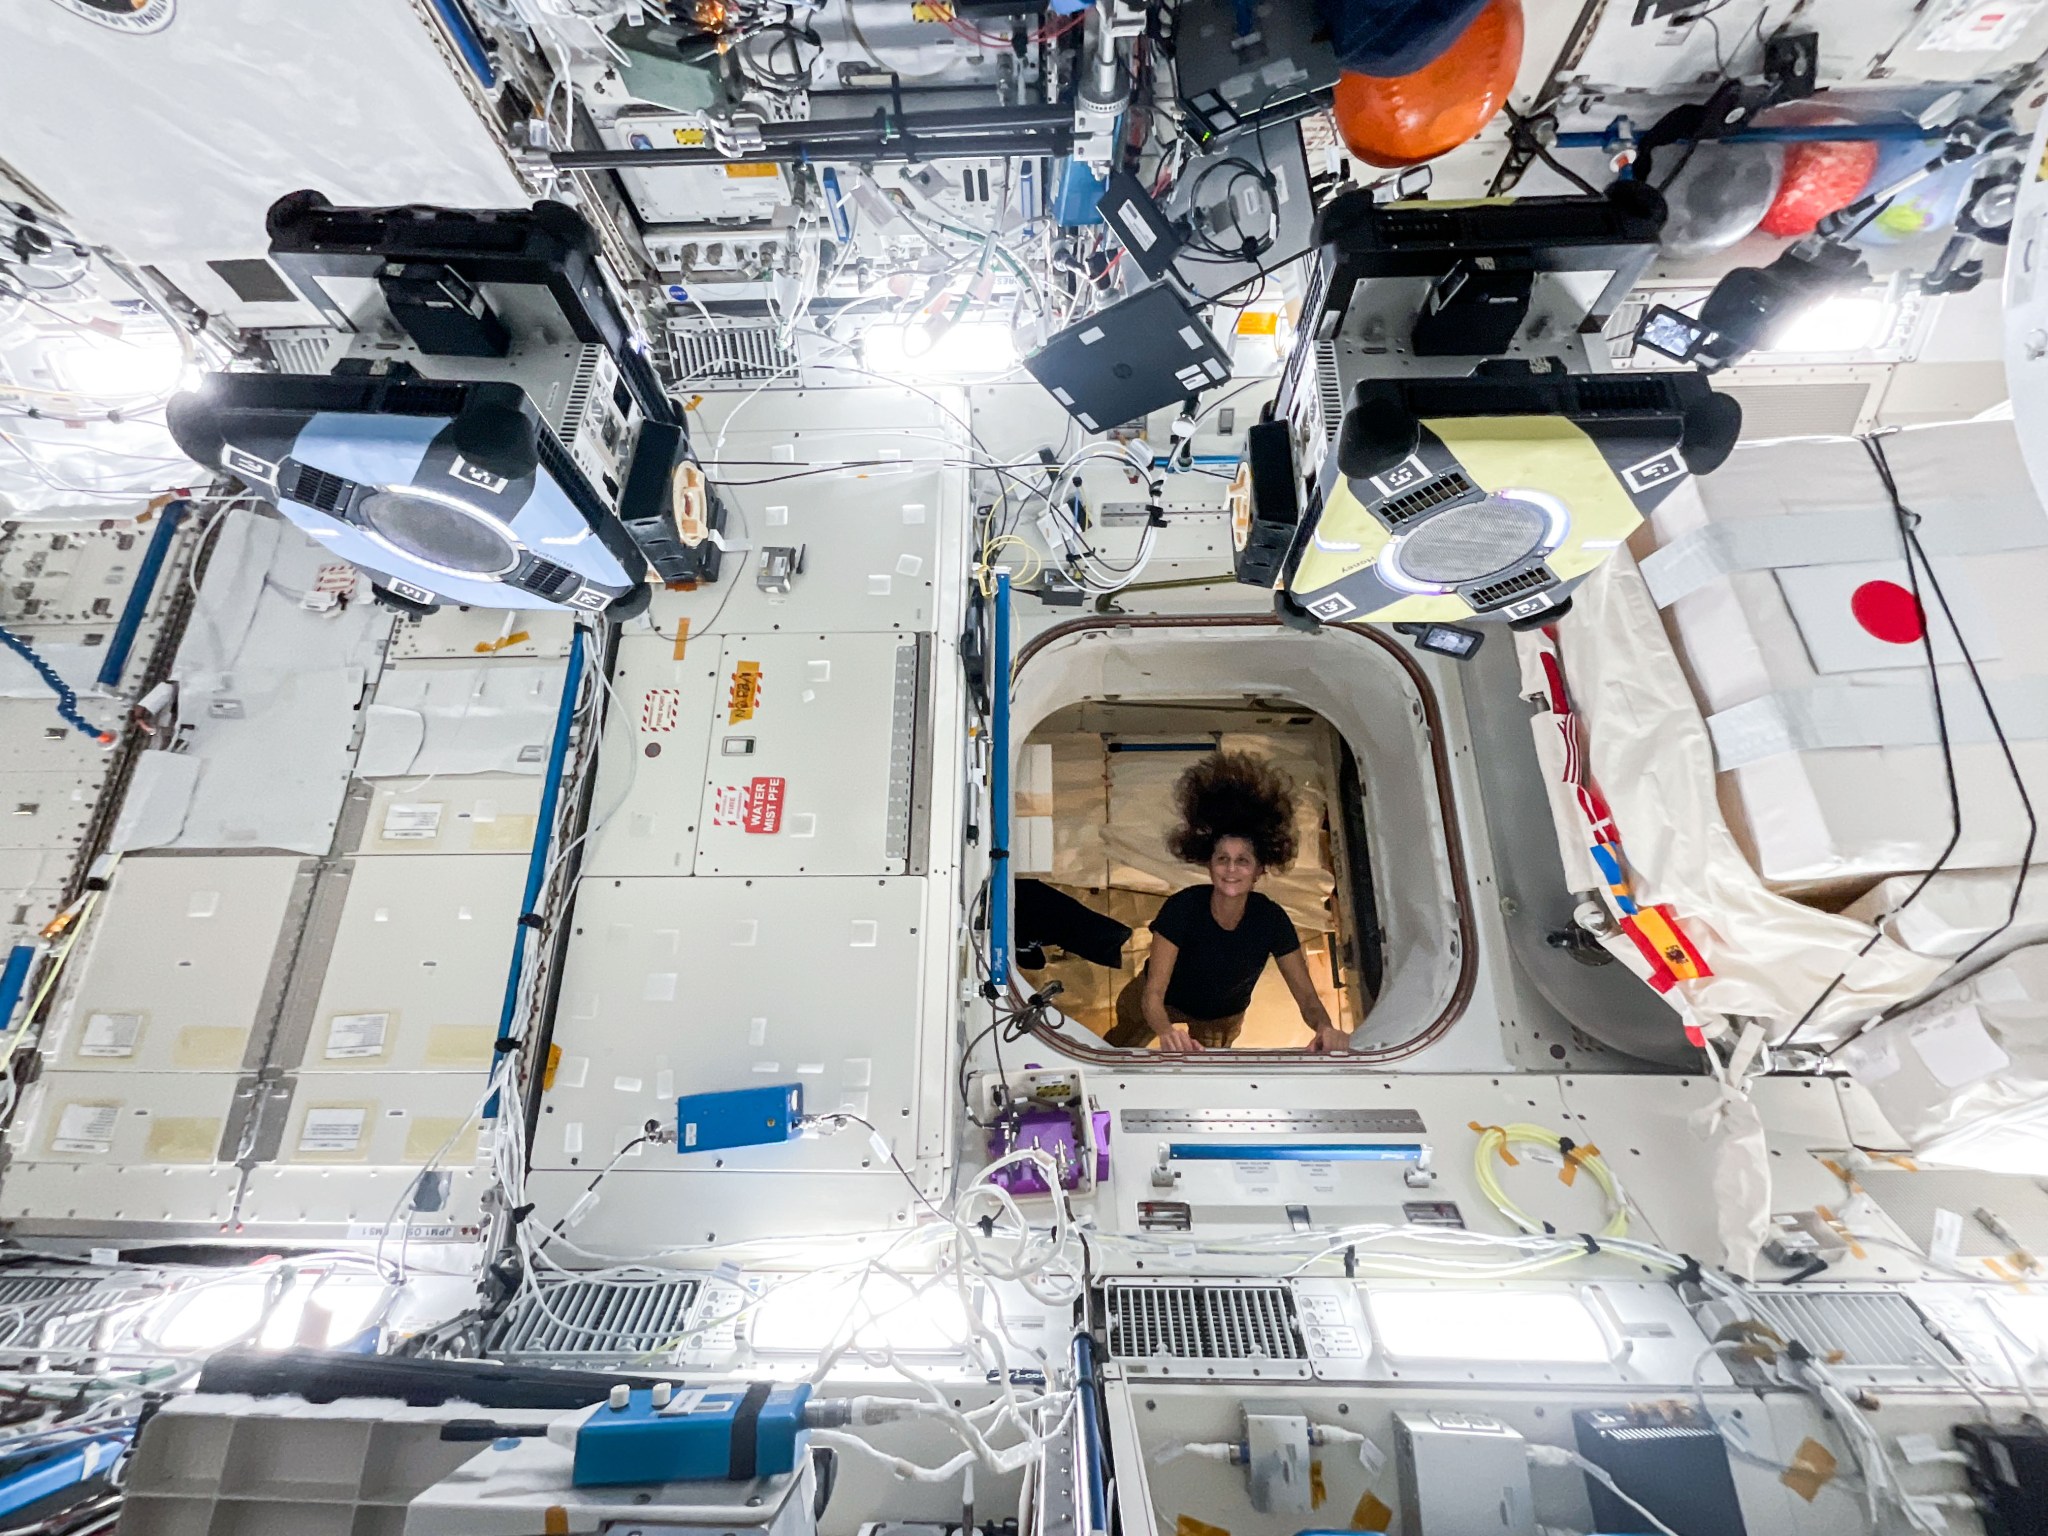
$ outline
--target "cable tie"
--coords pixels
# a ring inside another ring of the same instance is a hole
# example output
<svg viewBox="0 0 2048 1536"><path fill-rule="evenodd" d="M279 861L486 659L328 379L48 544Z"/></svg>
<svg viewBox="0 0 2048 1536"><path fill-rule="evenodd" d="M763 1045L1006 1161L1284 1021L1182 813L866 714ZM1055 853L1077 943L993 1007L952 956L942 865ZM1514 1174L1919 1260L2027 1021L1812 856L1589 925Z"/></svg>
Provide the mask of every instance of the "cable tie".
<svg viewBox="0 0 2048 1536"><path fill-rule="evenodd" d="M1813 1352L1798 1339L1794 1338L1787 1343L1784 1351L1788 1358L1797 1363L1803 1364L1814 1360Z"/></svg>
<svg viewBox="0 0 2048 1536"><path fill-rule="evenodd" d="M992 1215L984 1214L976 1223L984 1239L992 1237L995 1223Z"/></svg>
<svg viewBox="0 0 2048 1536"><path fill-rule="evenodd" d="M495 1053L506 1054L518 1051L524 1042L511 1037L501 1037L494 1042L493 1049Z"/></svg>
<svg viewBox="0 0 2048 1536"><path fill-rule="evenodd" d="M1541 1223L1543 1230L1546 1235L1554 1236L1558 1233L1556 1227L1550 1222L1546 1220Z"/></svg>
<svg viewBox="0 0 2048 1536"><path fill-rule="evenodd" d="M1591 1234L1582 1232L1578 1236L1585 1245L1586 1249L1586 1256L1596 1256L1602 1252L1601 1246Z"/></svg>
<svg viewBox="0 0 2048 1536"><path fill-rule="evenodd" d="M1559 1136L1557 1150L1565 1159L1570 1159L1577 1149L1577 1144L1570 1138L1566 1136Z"/></svg>
<svg viewBox="0 0 2048 1536"><path fill-rule="evenodd" d="M1702 1284L1703 1278L1700 1263L1695 1257L1681 1252L1678 1256L1684 1261L1684 1265L1673 1279L1673 1284Z"/></svg>
<svg viewBox="0 0 2048 1536"><path fill-rule="evenodd" d="M528 1218L535 1208L535 1202L529 1202L511 1210L508 1214L510 1220L515 1227Z"/></svg>
<svg viewBox="0 0 2048 1536"><path fill-rule="evenodd" d="M545 920L541 914L533 912L528 912L521 915L517 920L517 925L539 931L544 930Z"/></svg>
<svg viewBox="0 0 2048 1536"><path fill-rule="evenodd" d="M991 847L989 854L990 860L1007 860L1010 855L1008 849L999 847Z"/></svg>

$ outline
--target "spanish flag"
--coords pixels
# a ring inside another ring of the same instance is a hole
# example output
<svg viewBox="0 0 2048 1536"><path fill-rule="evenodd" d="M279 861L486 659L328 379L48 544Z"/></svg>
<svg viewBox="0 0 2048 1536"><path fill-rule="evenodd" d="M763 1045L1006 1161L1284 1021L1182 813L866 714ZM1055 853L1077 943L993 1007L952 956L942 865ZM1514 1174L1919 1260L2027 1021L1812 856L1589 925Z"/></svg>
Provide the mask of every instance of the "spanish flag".
<svg viewBox="0 0 2048 1536"><path fill-rule="evenodd" d="M1660 993L1668 992L1678 981L1704 978L1714 974L1683 932L1669 906L1641 906L1632 914L1622 918L1621 925L1650 967L1649 984Z"/></svg>

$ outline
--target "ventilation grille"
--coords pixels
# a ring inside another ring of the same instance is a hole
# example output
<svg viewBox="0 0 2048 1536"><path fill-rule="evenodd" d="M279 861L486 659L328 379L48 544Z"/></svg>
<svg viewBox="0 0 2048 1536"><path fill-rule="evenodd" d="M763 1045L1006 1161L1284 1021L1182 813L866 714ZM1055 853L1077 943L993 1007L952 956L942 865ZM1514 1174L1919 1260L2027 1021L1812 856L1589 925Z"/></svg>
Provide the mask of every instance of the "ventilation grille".
<svg viewBox="0 0 2048 1536"><path fill-rule="evenodd" d="M1930 1372L1945 1377L1957 1358L1929 1332L1918 1308L1906 1296L1879 1292L1757 1292L1747 1298L1756 1315L1788 1340L1797 1339L1817 1355L1827 1356L1839 1351L1841 1366L1888 1375Z"/></svg>
<svg viewBox="0 0 2048 1536"><path fill-rule="evenodd" d="M1556 579L1545 565L1540 563L1501 580L1468 591L1463 594L1468 604L1476 611L1494 608L1524 594L1545 588L1553 584Z"/></svg>
<svg viewBox="0 0 2048 1536"><path fill-rule="evenodd" d="M104 1282L85 1276L11 1275L0 1277L0 1349L15 1354L43 1349L81 1347L90 1342L98 1322L105 1316L103 1300L86 1305L88 1299ZM67 1314L76 1310L81 1315L67 1323Z"/></svg>
<svg viewBox="0 0 2048 1536"><path fill-rule="evenodd" d="M531 560L522 578L522 585L536 594L550 598L558 598L580 586L581 578L574 572L547 561L536 558Z"/></svg>
<svg viewBox="0 0 2048 1536"><path fill-rule="evenodd" d="M1608 377L1576 380L1577 405L1583 411L1653 411L1671 408L1673 401L1665 380L1653 378Z"/></svg>
<svg viewBox="0 0 2048 1536"><path fill-rule="evenodd" d="M279 370L284 373L302 375L323 375L327 373L330 348L337 334L330 331L297 332L283 331L267 333L265 344Z"/></svg>
<svg viewBox="0 0 2048 1536"><path fill-rule="evenodd" d="M1112 1285L1105 1288L1110 1355L1121 1360L1252 1360L1299 1361L1307 1357L1298 1335L1291 1296L1284 1286L1228 1287L1194 1285L1151 1287Z"/></svg>
<svg viewBox="0 0 2048 1536"><path fill-rule="evenodd" d="M540 466L555 479L565 495L593 527L600 527L613 509L600 498L584 473L553 433L543 428L534 434Z"/></svg>
<svg viewBox="0 0 2048 1536"><path fill-rule="evenodd" d="M603 1358L659 1352L679 1338L699 1284L695 1279L661 1276L635 1278L543 1280L537 1293L523 1293L508 1312L490 1350L500 1359L553 1361Z"/></svg>
<svg viewBox="0 0 2048 1536"><path fill-rule="evenodd" d="M284 497L311 507L323 513L337 515L346 502L353 487L349 480L300 462L294 466L294 475L290 486L281 488Z"/></svg>
<svg viewBox="0 0 2048 1536"><path fill-rule="evenodd" d="M671 335L678 378L689 382L724 380L761 381L794 371L797 361L795 351L781 342L771 324L733 327L679 329Z"/></svg>
<svg viewBox="0 0 2048 1536"><path fill-rule="evenodd" d="M574 443L582 427L602 351L598 345L586 345L572 377L561 417L560 436L565 443Z"/></svg>
<svg viewBox="0 0 2048 1536"><path fill-rule="evenodd" d="M1477 489L1461 472L1452 471L1415 490L1383 502L1377 509L1377 514L1390 529L1396 529L1438 507L1471 494Z"/></svg>
<svg viewBox="0 0 2048 1536"><path fill-rule="evenodd" d="M1326 439L1334 443L1343 413L1343 394L1334 342L1317 342L1315 362L1318 398Z"/></svg>
<svg viewBox="0 0 2048 1536"><path fill-rule="evenodd" d="M1751 441L1810 436L1847 436L1856 433L1873 388L1867 382L1832 382L1720 387L1718 391L1734 399L1743 411L1740 440Z"/></svg>

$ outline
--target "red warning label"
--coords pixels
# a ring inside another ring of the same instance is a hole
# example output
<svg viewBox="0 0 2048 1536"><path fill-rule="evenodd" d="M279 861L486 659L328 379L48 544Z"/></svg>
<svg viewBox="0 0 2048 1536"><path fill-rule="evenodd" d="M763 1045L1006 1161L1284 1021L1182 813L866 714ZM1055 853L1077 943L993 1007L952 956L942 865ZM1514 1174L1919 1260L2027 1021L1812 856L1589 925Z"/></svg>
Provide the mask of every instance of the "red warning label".
<svg viewBox="0 0 2048 1536"><path fill-rule="evenodd" d="M641 716L642 729L652 732L666 733L675 729L679 718L681 698L680 691L673 688L661 687L647 690L643 697Z"/></svg>
<svg viewBox="0 0 2048 1536"><path fill-rule="evenodd" d="M787 779L780 777L757 777L745 785L725 785L715 789L713 800L713 825L718 826L737 826L751 834L775 834L781 829Z"/></svg>

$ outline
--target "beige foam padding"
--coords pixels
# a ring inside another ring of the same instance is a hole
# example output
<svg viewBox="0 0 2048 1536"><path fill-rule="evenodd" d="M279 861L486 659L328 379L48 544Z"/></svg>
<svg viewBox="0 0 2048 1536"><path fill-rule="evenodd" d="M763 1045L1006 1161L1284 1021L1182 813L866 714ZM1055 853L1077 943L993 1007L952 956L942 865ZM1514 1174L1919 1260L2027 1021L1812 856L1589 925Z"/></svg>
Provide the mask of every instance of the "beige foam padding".
<svg viewBox="0 0 2048 1536"><path fill-rule="evenodd" d="M179 1068L230 1069L240 1066L248 1041L248 1030L233 1026L187 1026L179 1031L173 1046L173 1064Z"/></svg>
<svg viewBox="0 0 2048 1536"><path fill-rule="evenodd" d="M1046 738L1052 750L1053 850L1052 880L1063 885L1094 888L1110 885L1104 831L1108 800L1108 756L1099 733L1063 732Z"/></svg>
<svg viewBox="0 0 2048 1536"><path fill-rule="evenodd" d="M471 836L471 852L526 852L530 850L536 833L537 817L530 815L500 816L491 821L474 825Z"/></svg>
<svg viewBox="0 0 2048 1536"><path fill-rule="evenodd" d="M441 1166L456 1167L475 1161L478 1136L477 1126L456 1117L421 1116L413 1119L408 1126L404 1150L404 1161L410 1165L424 1165L439 1154ZM452 1147L448 1145L451 1138L456 1138Z"/></svg>
<svg viewBox="0 0 2048 1536"><path fill-rule="evenodd" d="M200 1117L154 1117L144 1146L147 1161L159 1163L204 1163L213 1161L222 1133L222 1123L218 1118Z"/></svg>
<svg viewBox="0 0 2048 1536"><path fill-rule="evenodd" d="M489 1063L496 1035L495 1029L487 1025L438 1025L429 1032L426 1049L426 1065L437 1067L484 1066Z"/></svg>

